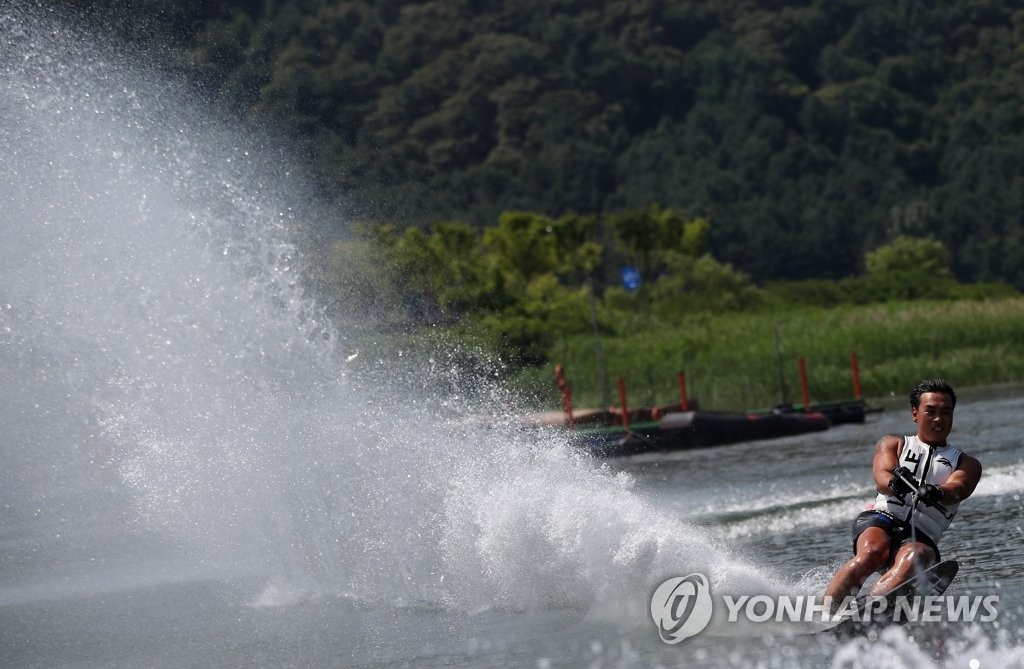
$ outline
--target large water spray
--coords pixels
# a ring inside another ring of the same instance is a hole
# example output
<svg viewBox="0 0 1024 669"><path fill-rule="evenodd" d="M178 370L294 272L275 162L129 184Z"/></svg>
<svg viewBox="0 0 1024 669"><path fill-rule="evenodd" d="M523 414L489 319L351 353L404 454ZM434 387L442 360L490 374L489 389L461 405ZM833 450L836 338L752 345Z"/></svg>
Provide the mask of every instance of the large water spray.
<svg viewBox="0 0 1024 669"><path fill-rule="evenodd" d="M697 571L709 573L718 587L767 591L767 580L710 543L704 532L675 520L633 492L630 480L571 453L557 437L526 434L498 410L510 400L487 378L450 380L461 371L437 358L431 378L405 369L397 352L351 369L343 324L330 324L304 289L292 237L306 220L304 186L283 167L287 162L206 113L201 98L119 51L92 46L92 38L39 10L0 9L0 161L0 372L3 382L0 496L9 530L22 535L2 579L8 585L53 582L48 596L62 596L72 564L93 570L95 587L123 587L117 573L134 572L136 581L254 578L253 604L285 604L308 597L341 596L393 605L425 604L449 609L579 607L629 602L633 623L643 623L648 596L662 577ZM500 414L487 426L455 419L482 406ZM459 388L460 397L438 397L433 386Z"/></svg>

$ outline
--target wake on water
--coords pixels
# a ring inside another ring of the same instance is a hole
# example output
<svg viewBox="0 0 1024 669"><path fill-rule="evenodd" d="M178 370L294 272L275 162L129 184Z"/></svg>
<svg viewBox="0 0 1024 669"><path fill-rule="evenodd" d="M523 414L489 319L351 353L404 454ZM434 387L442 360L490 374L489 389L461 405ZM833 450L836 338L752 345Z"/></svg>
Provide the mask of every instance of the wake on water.
<svg viewBox="0 0 1024 669"><path fill-rule="evenodd" d="M390 606L425 606L452 611L576 609L624 626L649 625L648 601L655 587L667 577L704 572L717 593L812 593L822 582L792 583L735 555L713 533L658 507L635 489L631 478L574 454L554 435L521 433L506 408L517 403L485 375L471 379L439 352L433 372L410 368L399 355L374 361L350 360L357 344L327 319L306 292L294 238L318 214L304 203L308 190L286 167L279 154L216 123L193 93L115 50L90 45L96 41L41 9L6 5L0 12L2 179L0 183L0 364L10 400L0 404L0 420L8 434L3 443L2 502L21 529L101 520L124 545L151 534L186 550L195 577L257 576L262 582L247 602L256 608L285 607L316 597L339 596ZM97 550L98 540L75 536L44 555L59 562L75 552ZM867 651L860 641L838 648L833 666L859 666ZM456 421L470 412L495 416L488 428ZM471 392L437 394L452 385Z"/></svg>

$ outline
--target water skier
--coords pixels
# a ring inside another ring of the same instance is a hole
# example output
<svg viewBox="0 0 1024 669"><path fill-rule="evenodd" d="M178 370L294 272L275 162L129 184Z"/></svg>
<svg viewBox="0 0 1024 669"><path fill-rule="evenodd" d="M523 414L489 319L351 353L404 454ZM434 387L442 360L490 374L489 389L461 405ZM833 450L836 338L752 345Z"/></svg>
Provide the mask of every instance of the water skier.
<svg viewBox="0 0 1024 669"><path fill-rule="evenodd" d="M979 460L946 443L952 426L956 396L951 386L940 378L920 382L910 394L911 415L917 426L916 435L903 437L892 435L883 436L876 444L872 468L877 495L872 508L859 514L853 522L854 556L838 570L825 591L825 597L831 597L834 612L848 595L856 595L869 576L878 570L884 573L871 589L871 595L881 595L912 577L917 569L923 569L937 562L940 556L937 543L954 516L961 501L972 495L981 476L982 468Z"/></svg>

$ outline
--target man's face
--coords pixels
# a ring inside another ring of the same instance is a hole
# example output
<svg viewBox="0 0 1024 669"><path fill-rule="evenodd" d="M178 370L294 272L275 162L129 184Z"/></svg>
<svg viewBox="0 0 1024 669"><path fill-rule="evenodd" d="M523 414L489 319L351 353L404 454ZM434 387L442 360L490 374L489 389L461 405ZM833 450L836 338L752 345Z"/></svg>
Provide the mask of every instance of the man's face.
<svg viewBox="0 0 1024 669"><path fill-rule="evenodd" d="M951 399L946 393L928 392L921 395L919 406L911 410L914 422L918 424L918 437L927 443L935 445L944 444L952 428L953 406Z"/></svg>

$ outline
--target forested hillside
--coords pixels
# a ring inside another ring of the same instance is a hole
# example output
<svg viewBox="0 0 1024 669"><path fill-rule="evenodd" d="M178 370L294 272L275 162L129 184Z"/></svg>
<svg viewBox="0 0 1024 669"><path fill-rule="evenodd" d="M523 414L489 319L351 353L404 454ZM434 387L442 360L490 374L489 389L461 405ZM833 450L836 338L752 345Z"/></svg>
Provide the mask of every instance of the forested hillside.
<svg viewBox="0 0 1024 669"><path fill-rule="evenodd" d="M190 73L225 112L285 134L346 220L427 226L450 219L493 227L502 212L521 209L559 218L570 211L589 216L660 204L710 221L709 246L713 255L760 282L775 279L840 278L861 272L865 252L900 236L933 237L951 250L954 275L961 281L1004 280L1024 289L1024 84L1024 3L1010 0L808 0L803 2L614 0L436 0L430 1L238 0L210 4L199 0L48 0L57 7L77 6L101 24L135 41L160 47L169 64Z"/></svg>

